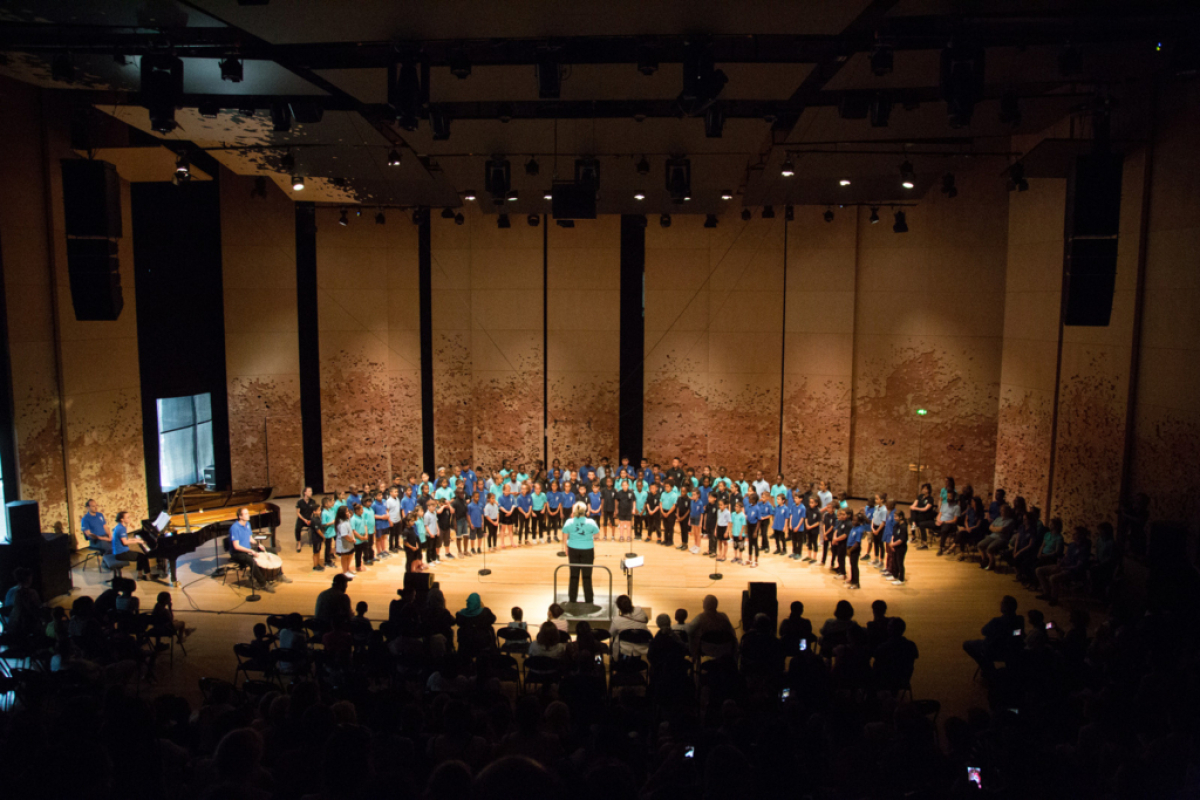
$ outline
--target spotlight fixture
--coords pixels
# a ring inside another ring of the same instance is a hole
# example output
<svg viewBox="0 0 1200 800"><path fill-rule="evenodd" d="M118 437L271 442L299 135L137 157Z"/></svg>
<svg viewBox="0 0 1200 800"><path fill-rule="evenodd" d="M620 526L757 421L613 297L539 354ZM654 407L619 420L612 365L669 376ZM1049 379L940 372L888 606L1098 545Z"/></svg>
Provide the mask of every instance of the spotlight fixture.
<svg viewBox="0 0 1200 800"><path fill-rule="evenodd" d="M422 114L422 96L417 59L410 55L403 63L392 62L387 71L387 102L395 113L395 121L402 128L409 131L415 131L418 126L418 121Z"/></svg>
<svg viewBox="0 0 1200 800"><path fill-rule="evenodd" d="M238 83L243 81L244 73L244 66L242 61L236 58L230 57L219 61L219 67L222 81L226 81Z"/></svg>
<svg viewBox="0 0 1200 800"><path fill-rule="evenodd" d="M455 48L450 52L448 61L451 74L460 79L465 79L471 75L471 64L465 49L461 48Z"/></svg>
<svg viewBox="0 0 1200 800"><path fill-rule="evenodd" d="M465 221L465 216L461 213L456 213L454 219L455 225L463 225Z"/></svg>
<svg viewBox="0 0 1200 800"><path fill-rule="evenodd" d="M851 185L851 180L843 178L839 180L839 186L844 187Z"/></svg>
<svg viewBox="0 0 1200 800"><path fill-rule="evenodd" d="M725 121L725 114L718 106L712 106L706 110L704 124L706 138L721 138Z"/></svg>
<svg viewBox="0 0 1200 800"><path fill-rule="evenodd" d="M662 228L668 228L671 226L672 220L670 213L662 213L660 217L659 223Z"/></svg>
<svg viewBox="0 0 1200 800"><path fill-rule="evenodd" d="M537 176L540 171L540 166L536 159L531 156L529 160L525 165L525 174L528 176Z"/></svg>
<svg viewBox="0 0 1200 800"><path fill-rule="evenodd" d="M729 189L725 189L721 191L720 198L725 201L732 200L734 196L733 191Z"/></svg>
<svg viewBox="0 0 1200 800"><path fill-rule="evenodd" d="M506 201L511 202L516 202L519 198L519 190L513 189L506 193L505 197Z"/></svg>
<svg viewBox="0 0 1200 800"><path fill-rule="evenodd" d="M181 107L183 92L183 63L180 58L167 54L147 54L141 57L140 72L140 102L148 111L152 130L165 135L176 129L175 112L176 108Z"/></svg>
<svg viewBox="0 0 1200 800"><path fill-rule="evenodd" d="M718 224L718 217L713 214L707 214L704 222L702 227L709 229L715 229Z"/></svg>
<svg viewBox="0 0 1200 800"><path fill-rule="evenodd" d="M912 164L906 159L899 167L901 178L901 184L904 189L913 189L915 185L915 173Z"/></svg>
<svg viewBox="0 0 1200 800"><path fill-rule="evenodd" d="M440 215L442 219L453 219L455 215L455 211L449 207L443 209Z"/></svg>
<svg viewBox="0 0 1200 800"><path fill-rule="evenodd" d="M896 233L907 233L909 230L906 220L906 216L904 211L896 211L894 214L894 220L893 231Z"/></svg>
<svg viewBox="0 0 1200 800"><path fill-rule="evenodd" d="M294 156L289 149L280 159L280 168L284 171L289 173L294 171L296 164Z"/></svg>
<svg viewBox="0 0 1200 800"><path fill-rule="evenodd" d="M177 181L183 181L190 180L191 177L189 161L186 153L182 153L177 156L175 167L175 177Z"/></svg>
<svg viewBox="0 0 1200 800"><path fill-rule="evenodd" d="M1006 187L1010 192L1015 190L1021 192L1028 191L1029 185L1024 174L1024 164L1017 162L1010 166L1008 170L1009 176Z"/></svg>
<svg viewBox="0 0 1200 800"><path fill-rule="evenodd" d="M302 191L305 187L305 181L303 177L298 175L293 175L291 179L292 185L292 189L295 191Z"/></svg>
<svg viewBox="0 0 1200 800"><path fill-rule="evenodd" d="M411 219L413 224L419 226L426 224L429 220L429 209L426 207L417 207L412 212Z"/></svg>
<svg viewBox="0 0 1200 800"><path fill-rule="evenodd" d="M355 216L361 218L363 211L361 206L357 206L355 210Z"/></svg>
<svg viewBox="0 0 1200 800"><path fill-rule="evenodd" d="M826 223L831 223L834 221L835 215L831 208L827 208L823 214L823 218Z"/></svg>
<svg viewBox="0 0 1200 800"><path fill-rule="evenodd" d="M495 204L501 205L511 186L511 177L510 162L504 156L496 155L486 161L484 182L485 190L492 198Z"/></svg>
<svg viewBox="0 0 1200 800"><path fill-rule="evenodd" d="M574 166L574 181L581 189L585 187L594 193L599 193L600 181L599 173L600 163L598 159L587 156L575 159Z"/></svg>
<svg viewBox="0 0 1200 800"><path fill-rule="evenodd" d="M508 214L504 213L498 214L497 223L497 227L500 229L507 229L511 228L511 223Z"/></svg>
<svg viewBox="0 0 1200 800"><path fill-rule="evenodd" d="M941 190L947 197L952 199L956 197L958 193L955 181L955 177L953 173L946 173L942 178L942 183Z"/></svg>
<svg viewBox="0 0 1200 800"><path fill-rule="evenodd" d="M378 225L384 225L386 221L384 212L381 210L376 213L375 219L375 223Z"/></svg>
<svg viewBox="0 0 1200 800"><path fill-rule="evenodd" d="M750 209L744 208L741 213L741 219L744 221L750 221L752 218L752 213Z"/></svg>
<svg viewBox="0 0 1200 800"><path fill-rule="evenodd" d="M552 190L548 189L543 192L543 199L547 201L552 201L553 197Z"/></svg>
<svg viewBox="0 0 1200 800"><path fill-rule="evenodd" d="M790 222L794 221L795 217L795 210L793 205L789 204L785 206L785 221Z"/></svg>
<svg viewBox="0 0 1200 800"><path fill-rule="evenodd" d="M982 97L984 81L984 49L978 45L952 41L941 53L940 86L942 97L947 104L948 120L951 127L960 128L970 124L975 105Z"/></svg>
<svg viewBox="0 0 1200 800"><path fill-rule="evenodd" d="M274 132L289 132L292 122L292 116L287 104L281 101L276 101L271 104L270 111Z"/></svg>
<svg viewBox="0 0 1200 800"><path fill-rule="evenodd" d="M644 76L651 76L658 70L659 62L657 49L652 43L641 43L638 48L637 71Z"/></svg>
<svg viewBox="0 0 1200 800"><path fill-rule="evenodd" d="M346 209L342 209L338 221L338 225L343 227L347 227L349 223Z"/></svg>
<svg viewBox="0 0 1200 800"><path fill-rule="evenodd" d="M573 229L575 226L575 220L571 219L558 219L555 224L560 227L566 229Z"/></svg>
<svg viewBox="0 0 1200 800"><path fill-rule="evenodd" d="M869 224L876 224L880 221L879 212L878 214L879 208L876 206L872 206L870 209Z"/></svg>
<svg viewBox="0 0 1200 800"><path fill-rule="evenodd" d="M388 153L386 161L387 166L392 167L397 167L401 165L402 161L401 155L397 150L393 148Z"/></svg>
<svg viewBox="0 0 1200 800"><path fill-rule="evenodd" d="M774 219L775 217L774 209L772 205L764 205L761 212L761 217L764 219Z"/></svg>
<svg viewBox="0 0 1200 800"><path fill-rule="evenodd" d="M637 174L644 176L650 172L650 164L644 155L636 166Z"/></svg>
<svg viewBox="0 0 1200 800"><path fill-rule="evenodd" d="M265 176L256 176L254 180L254 186L250 195L251 197L266 198L267 194L267 181Z"/></svg>
<svg viewBox="0 0 1200 800"><path fill-rule="evenodd" d="M531 227L537 227L540 223L541 218L540 215L531 213L527 217L527 224Z"/></svg>
<svg viewBox="0 0 1200 800"><path fill-rule="evenodd" d="M881 77L891 73L894 66L894 52L891 46L885 44L877 43L870 57L870 65L872 73L877 77Z"/></svg>
<svg viewBox="0 0 1200 800"><path fill-rule="evenodd" d="M665 175L667 192L673 204L680 205L691 198L691 173L690 160L686 158L671 158L666 161Z"/></svg>
<svg viewBox="0 0 1200 800"><path fill-rule="evenodd" d="M795 174L795 168L793 163L789 157L782 164L780 172L781 176L786 177L793 177Z"/></svg>
<svg viewBox="0 0 1200 800"><path fill-rule="evenodd" d="M475 191L469 189L464 192L463 195L464 200L470 201L474 201L477 199L477 195Z"/></svg>
<svg viewBox="0 0 1200 800"><path fill-rule="evenodd" d="M641 191L637 191L634 195L634 199L638 201L644 200L647 196Z"/></svg>

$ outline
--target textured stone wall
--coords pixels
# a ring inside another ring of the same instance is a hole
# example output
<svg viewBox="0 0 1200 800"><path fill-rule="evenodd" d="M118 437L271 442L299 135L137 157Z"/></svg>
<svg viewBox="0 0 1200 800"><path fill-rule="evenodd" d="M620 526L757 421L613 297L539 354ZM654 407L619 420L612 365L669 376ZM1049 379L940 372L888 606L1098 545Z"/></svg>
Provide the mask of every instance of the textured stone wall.
<svg viewBox="0 0 1200 800"><path fill-rule="evenodd" d="M1063 238L1066 180L1041 178L1032 180L1028 191L1009 194L1008 250L1005 289L1005 318L996 464L994 486L1005 489L1011 499L1023 495L1029 505L1044 509L1048 491L1062 278ZM1016 143L1022 150L1032 146L1033 141Z"/></svg>
<svg viewBox="0 0 1200 800"><path fill-rule="evenodd" d="M419 366L419 323L414 325L417 276L416 229L405 216L395 213L383 226L375 223L373 210L365 208L361 217L351 212L349 226L338 225L339 209L319 208L317 214L318 297L319 314L323 453L327 490L376 481L397 473L412 473L420 449Z"/></svg>
<svg viewBox="0 0 1200 800"><path fill-rule="evenodd" d="M784 391L784 432L783 467L785 475L805 482L827 480L836 492L847 487L849 469L854 338L854 314L859 216L851 209L837 212L833 223L826 223L816 209L803 209L789 228Z"/></svg>
<svg viewBox="0 0 1200 800"><path fill-rule="evenodd" d="M958 198L948 199L935 189L922 198L918 206L906 209L909 233L893 234L891 214L883 208L879 225L860 220L854 328L854 411L850 483L852 495L880 492L906 497L916 491L919 476L909 468L919 462L924 468L919 478L939 485L945 476L954 476L959 487L970 484L979 492L990 492L994 471L1004 309L1004 286L1008 197L993 165L983 165L970 172L957 171ZM929 412L924 418L915 413L922 407Z"/></svg>
<svg viewBox="0 0 1200 800"><path fill-rule="evenodd" d="M223 281L225 312L227 382L232 485L236 487L273 486L277 495L299 494L304 479L299 380L298 326L296 299L295 220L293 203L271 183L266 198L251 198L254 180L223 169L220 178Z"/></svg>
<svg viewBox="0 0 1200 800"><path fill-rule="evenodd" d="M48 530L57 522L67 525L67 499L55 347L52 275L46 214L46 185L41 137L41 115L37 89L0 77L0 93L7 107L6 122L0 129L0 166L10 197L21 197L21 202L0 202L0 254L2 258L12 373L17 456L19 465L21 497L38 502L44 527Z"/></svg>
<svg viewBox="0 0 1200 800"><path fill-rule="evenodd" d="M542 255L542 227L529 227L523 218L514 218L511 229L497 229L495 215L481 215L472 203L462 209L467 221L462 227L434 215L432 247L432 314L436 460L439 465L467 460L475 465L498 466L502 458L530 462L543 456Z"/></svg>
<svg viewBox="0 0 1200 800"><path fill-rule="evenodd" d="M1135 440L1132 489L1150 494L1155 518L1185 521L1195 535L1200 517L1200 371L1194 367L1200 360L1200 243L1200 156L1195 149L1196 133L1200 128L1200 91L1194 82L1167 83L1159 100L1160 118L1156 138L1151 187L1140 368L1136 397Z"/></svg>
<svg viewBox="0 0 1200 800"><path fill-rule="evenodd" d="M87 498L96 499L111 522L119 510L128 511L135 520L147 515L141 398L136 325L137 320L129 184L121 181L121 208L124 234L118 249L125 307L118 320L110 322L76 321L72 303L66 255L66 237L59 158L73 155L68 146L68 111L51 93L47 99L50 208L53 234L51 257L56 282L68 476L76 521Z"/></svg>
<svg viewBox="0 0 1200 800"><path fill-rule="evenodd" d="M1064 327L1059 396L1059 413L1051 511L1069 526L1079 524L1091 526L1104 519L1115 523L1124 458L1125 436L1137 274L1144 161L1144 150L1125 154L1116 281L1111 321L1107 327Z"/></svg>
<svg viewBox="0 0 1200 800"><path fill-rule="evenodd" d="M552 225L548 230L548 255L547 386L548 424L546 433L550 460L560 459L564 465L579 463L597 464L603 455L618 463L620 364L620 216L611 215L594 221L579 221L572 230Z"/></svg>

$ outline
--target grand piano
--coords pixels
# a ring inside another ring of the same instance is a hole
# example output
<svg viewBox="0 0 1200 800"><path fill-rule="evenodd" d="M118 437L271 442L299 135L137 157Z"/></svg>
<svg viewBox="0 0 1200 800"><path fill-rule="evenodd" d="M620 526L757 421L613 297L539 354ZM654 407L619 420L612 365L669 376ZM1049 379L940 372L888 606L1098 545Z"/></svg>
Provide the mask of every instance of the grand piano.
<svg viewBox="0 0 1200 800"><path fill-rule="evenodd" d="M268 501L274 490L270 486L228 491L214 491L201 484L180 487L171 495L166 511L171 518L163 534L157 536L153 547L146 552L149 558L168 560L170 582L177 586L177 560L183 555L194 552L201 546L213 540L218 560L221 550L218 540L225 536L236 519L239 509L246 507L250 512L250 525L253 530L269 529L272 548L276 543L276 531L281 519L279 506ZM148 533L155 531L152 524L147 520L142 529Z"/></svg>

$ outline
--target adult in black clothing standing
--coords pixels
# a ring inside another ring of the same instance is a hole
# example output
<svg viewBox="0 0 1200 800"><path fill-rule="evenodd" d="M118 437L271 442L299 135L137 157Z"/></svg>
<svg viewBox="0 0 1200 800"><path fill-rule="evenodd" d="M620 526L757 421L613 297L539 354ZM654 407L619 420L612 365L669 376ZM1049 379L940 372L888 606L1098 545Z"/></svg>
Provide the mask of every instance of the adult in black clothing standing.
<svg viewBox="0 0 1200 800"><path fill-rule="evenodd" d="M300 552L303 546L303 531L309 530L315 547L323 542L318 543L315 537L322 537L319 527L319 517L314 521L314 517L320 507L313 497L313 491L311 487L305 487L302 494L296 505L297 515L295 526L296 552Z"/></svg>

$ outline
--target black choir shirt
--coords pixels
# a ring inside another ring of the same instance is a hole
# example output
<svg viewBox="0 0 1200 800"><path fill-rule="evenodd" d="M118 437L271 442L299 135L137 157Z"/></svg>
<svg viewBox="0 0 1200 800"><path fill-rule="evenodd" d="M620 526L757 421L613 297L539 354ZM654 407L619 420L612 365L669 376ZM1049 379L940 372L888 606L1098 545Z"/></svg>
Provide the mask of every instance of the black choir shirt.
<svg viewBox="0 0 1200 800"><path fill-rule="evenodd" d="M615 513L616 503L616 490L607 487L600 488L601 500L601 506L602 512L610 515Z"/></svg>
<svg viewBox="0 0 1200 800"><path fill-rule="evenodd" d="M312 499L306 500L302 498L297 502L296 507L300 514L306 519L312 521L314 515L318 509L318 503ZM305 524L298 519L297 524L303 525ZM319 523L320 520L315 521Z"/></svg>
<svg viewBox="0 0 1200 800"><path fill-rule="evenodd" d="M645 502L643 510L644 514L649 515L659 514L661 504L661 495L657 493L649 493Z"/></svg>
<svg viewBox="0 0 1200 800"><path fill-rule="evenodd" d="M454 514L454 520L465 519L468 515L468 509L466 501L457 497L455 497L451 502Z"/></svg>
<svg viewBox="0 0 1200 800"><path fill-rule="evenodd" d="M623 518L631 516L634 506L635 500L633 492L628 490L620 490L615 492L615 497L617 514Z"/></svg>

